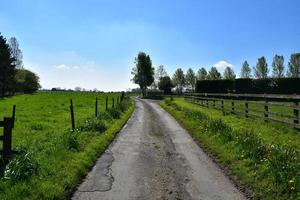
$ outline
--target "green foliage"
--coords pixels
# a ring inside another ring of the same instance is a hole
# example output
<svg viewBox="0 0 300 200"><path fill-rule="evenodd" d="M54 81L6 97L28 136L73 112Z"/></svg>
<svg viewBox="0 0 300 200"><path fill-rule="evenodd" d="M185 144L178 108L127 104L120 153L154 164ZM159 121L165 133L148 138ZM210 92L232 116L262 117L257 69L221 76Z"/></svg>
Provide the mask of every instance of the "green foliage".
<svg viewBox="0 0 300 200"><path fill-rule="evenodd" d="M184 85L185 87L186 82L184 73L182 69L180 68L178 68L175 72L172 78L173 83L176 88L176 89L178 93L182 93L183 89Z"/></svg>
<svg viewBox="0 0 300 200"><path fill-rule="evenodd" d="M249 65L247 61L244 61L244 62L241 69L241 73L240 75L242 79L250 79L251 77L251 67L250 69Z"/></svg>
<svg viewBox="0 0 300 200"><path fill-rule="evenodd" d="M258 61L255 68L254 69L254 76L258 79L264 79L268 77L269 70L268 67L265 57L264 56L260 58L258 58Z"/></svg>
<svg viewBox="0 0 300 200"><path fill-rule="evenodd" d="M100 119L95 117L91 117L87 118L83 124L79 125L78 130L83 131L94 131L100 133L104 132L106 130L106 126L103 120ZM119 116L120 118L120 115Z"/></svg>
<svg viewBox="0 0 300 200"><path fill-rule="evenodd" d="M272 66L272 70L273 68L272 73L274 78L283 78L284 76L284 57L279 55L275 55L275 57L273 59Z"/></svg>
<svg viewBox="0 0 300 200"><path fill-rule="evenodd" d="M16 90L17 92L32 93L37 91L40 87L39 81L39 77L34 73L28 70L22 69L17 69L16 74L16 78L15 76L16 82Z"/></svg>
<svg viewBox="0 0 300 200"><path fill-rule="evenodd" d="M121 115L121 111L119 109L115 108L109 108L107 111L111 117L115 119L119 119Z"/></svg>
<svg viewBox="0 0 300 200"><path fill-rule="evenodd" d="M226 67L224 71L224 73L223 78L229 80L234 80L236 76L234 72L230 67Z"/></svg>
<svg viewBox="0 0 300 200"><path fill-rule="evenodd" d="M232 92L234 88L234 80L203 80L201 81L197 81L196 86L196 92L199 93L225 93Z"/></svg>
<svg viewBox="0 0 300 200"><path fill-rule="evenodd" d="M193 70L190 68L189 68L186 73L185 77L186 81L186 84L189 88L190 89L193 91L194 91L196 82L197 79L195 74Z"/></svg>
<svg viewBox="0 0 300 200"><path fill-rule="evenodd" d="M133 82L139 85L143 93L143 96L147 95L146 94L146 88L152 84L154 80L154 69L152 66L152 62L150 58L150 56L143 52L140 52L136 58L135 59L135 65L136 65L132 70L133 79L132 77Z"/></svg>
<svg viewBox="0 0 300 200"><path fill-rule="evenodd" d="M172 83L171 78L168 76L164 76L163 78L162 76L158 84L159 90L163 90L164 92L164 94L169 94L171 93L171 89L174 87Z"/></svg>
<svg viewBox="0 0 300 200"><path fill-rule="evenodd" d="M299 78L300 76L300 53L296 53L291 55L290 60L288 66L288 74L287 72L288 77L297 78Z"/></svg>
<svg viewBox="0 0 300 200"><path fill-rule="evenodd" d="M218 80L222 78L220 73L217 69L216 67L211 67L210 71L208 72L207 79L210 80Z"/></svg>
<svg viewBox="0 0 300 200"><path fill-rule="evenodd" d="M15 63L14 65L15 59L11 57L10 53L10 49L8 44L5 38L0 34L0 95L3 96L7 94L8 93L13 93L14 91L15 79L14 79L16 71L15 70Z"/></svg>
<svg viewBox="0 0 300 200"><path fill-rule="evenodd" d="M24 149L19 149L18 152L18 154L10 161L6 167L4 175L4 178L7 179L14 181L17 181L24 180L35 174L36 174L38 166L37 162L34 160L32 155L31 154L31 153Z"/></svg>
<svg viewBox="0 0 300 200"><path fill-rule="evenodd" d="M202 68L199 69L197 73L197 80L206 80L207 78L207 73L206 69L202 67Z"/></svg>
<svg viewBox="0 0 300 200"><path fill-rule="evenodd" d="M79 133L77 131L73 132L74 131L69 131L65 137L66 139L66 146L68 150L77 152L80 151L80 145L78 139L78 137L77 139Z"/></svg>

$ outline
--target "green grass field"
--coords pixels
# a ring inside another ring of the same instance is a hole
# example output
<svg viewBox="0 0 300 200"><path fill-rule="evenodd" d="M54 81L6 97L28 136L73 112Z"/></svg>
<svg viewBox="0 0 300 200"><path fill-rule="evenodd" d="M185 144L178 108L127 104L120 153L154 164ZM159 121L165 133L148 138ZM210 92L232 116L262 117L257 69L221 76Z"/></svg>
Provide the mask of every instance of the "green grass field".
<svg viewBox="0 0 300 200"><path fill-rule="evenodd" d="M202 147L213 155L224 168L228 169L229 174L233 177L237 177L237 182L244 186L250 195L255 199L300 199L300 159L299 155L300 147L300 132L286 126L275 123L266 123L259 119L247 119L231 114L223 116L221 111L211 108L206 108L186 101L182 98L176 98L172 102L168 98L161 103L162 107L175 117L190 133L195 140L199 142Z"/></svg>
<svg viewBox="0 0 300 200"><path fill-rule="evenodd" d="M115 135L129 118L134 108L133 103L128 97L115 109L110 109L109 112L105 112L105 98L109 95L109 107L111 107L111 97L120 97L120 94L115 94L68 92L46 92L29 95L22 95L0 99L0 121L5 116L11 116L11 112L13 104L17 105L15 127L13 130L13 147L23 153L15 158L15 164L10 165L12 173L8 173L0 179L0 199L64 199L68 197L76 187L76 186L93 165L99 155L103 152L113 139ZM76 127L77 129L74 133L70 131L71 127L69 106L71 97L73 99L75 114ZM93 117L95 110L95 98L98 97L98 108L99 116L97 119ZM31 172L27 177L25 172Z"/></svg>

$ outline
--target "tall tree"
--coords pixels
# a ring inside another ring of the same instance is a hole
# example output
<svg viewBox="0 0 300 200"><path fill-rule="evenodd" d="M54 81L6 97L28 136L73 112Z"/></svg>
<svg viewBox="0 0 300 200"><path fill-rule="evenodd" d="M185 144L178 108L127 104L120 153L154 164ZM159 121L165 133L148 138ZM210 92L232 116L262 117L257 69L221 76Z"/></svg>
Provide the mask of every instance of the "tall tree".
<svg viewBox="0 0 300 200"><path fill-rule="evenodd" d="M229 80L233 80L237 77L236 76L234 72L233 69L227 66L224 71L224 73L223 78Z"/></svg>
<svg viewBox="0 0 300 200"><path fill-rule="evenodd" d="M291 55L290 60L288 66L288 76L291 77L297 78L300 77L300 53L296 53Z"/></svg>
<svg viewBox="0 0 300 200"><path fill-rule="evenodd" d="M15 71L14 58L11 57L10 52L9 46L5 38L0 34L0 91L3 97L7 92L14 92L15 84Z"/></svg>
<svg viewBox="0 0 300 200"><path fill-rule="evenodd" d="M140 86L141 90L142 90L143 96L146 96L146 91L147 87L151 85L153 83L154 79L154 69L152 66L152 62L150 58L150 56L143 52L140 52L135 59L135 66L132 70L132 74L133 76L132 81Z"/></svg>
<svg viewBox="0 0 300 200"><path fill-rule="evenodd" d="M23 55L21 49L19 48L19 44L16 38L15 37L11 37L9 41L9 46L11 55L14 59L15 60L13 64L15 65L17 69L22 69L23 67L23 63L22 58L23 60Z"/></svg>
<svg viewBox="0 0 300 200"><path fill-rule="evenodd" d="M159 82L158 85L159 89L164 91L164 94L169 94L171 93L171 89L174 87L172 83L171 78L168 76L163 76L165 77L161 77Z"/></svg>
<svg viewBox="0 0 300 200"><path fill-rule="evenodd" d="M277 55L277 53L273 59L272 66L272 76L275 78L283 78L284 76L284 57L281 55Z"/></svg>
<svg viewBox="0 0 300 200"><path fill-rule="evenodd" d="M222 78L220 73L217 69L216 67L211 67L210 71L208 73L207 79L212 80L218 80Z"/></svg>
<svg viewBox="0 0 300 200"><path fill-rule="evenodd" d="M177 92L182 93L183 89L183 88L185 85L185 76L183 70L180 68L178 68L175 72L173 76L173 81L174 85L176 88Z"/></svg>
<svg viewBox="0 0 300 200"><path fill-rule="evenodd" d="M151 86L151 87L155 89L157 88L161 78L167 76L168 76L167 72L163 65L160 65L155 71L154 79L155 77L155 79Z"/></svg>
<svg viewBox="0 0 300 200"><path fill-rule="evenodd" d="M258 61L255 68L254 69L254 74L257 79L264 79L268 77L269 69L265 58L264 56L260 58L258 58Z"/></svg>
<svg viewBox="0 0 300 200"><path fill-rule="evenodd" d="M246 61L245 60L242 66L241 72L240 76L241 74L241 78L251 78L251 68L249 66L248 62Z"/></svg>
<svg viewBox="0 0 300 200"><path fill-rule="evenodd" d="M186 85L188 86L194 91L196 83L196 76L194 72L190 67L187 71L185 78L186 80Z"/></svg>
<svg viewBox="0 0 300 200"><path fill-rule="evenodd" d="M202 68L199 69L197 75L197 79L199 80L203 80L207 79L207 73L206 69L202 67Z"/></svg>

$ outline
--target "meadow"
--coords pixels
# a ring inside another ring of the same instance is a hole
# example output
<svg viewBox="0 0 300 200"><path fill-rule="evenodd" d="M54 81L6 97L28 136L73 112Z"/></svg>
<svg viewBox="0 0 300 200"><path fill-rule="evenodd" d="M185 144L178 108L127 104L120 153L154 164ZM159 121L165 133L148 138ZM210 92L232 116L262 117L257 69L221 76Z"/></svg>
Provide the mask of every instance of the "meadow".
<svg viewBox="0 0 300 200"><path fill-rule="evenodd" d="M66 199L71 195L79 182L91 168L96 160L107 147L113 139L116 134L126 122L131 115L135 105L131 99L125 98L121 103L117 105L116 98L120 97L120 93L64 92L40 92L32 95L19 95L0 99L0 119L2 120L4 116L11 116L12 106L16 104L16 114L15 127L13 130L13 149L19 152L2 171L0 182L0 199ZM71 132L70 103L71 98L73 99L76 130ZM95 102L96 96L98 99L98 118L95 117ZM105 99L107 95L109 100L108 108L105 112ZM115 98L115 104L115 108L111 108L112 104L112 98ZM0 158L2 167L3 169L3 162ZM2 128L0 132L2 135Z"/></svg>
<svg viewBox="0 0 300 200"><path fill-rule="evenodd" d="M222 111L211 108L202 107L196 104L185 101L183 98L175 98L171 100L167 97L161 104L163 108L178 120L189 132L192 136L223 168L227 173L248 195L254 199L300 199L300 159L299 155L300 137L299 131L281 124L270 122L266 123L262 120L253 118L249 119L243 118L233 114L226 114L224 117Z"/></svg>

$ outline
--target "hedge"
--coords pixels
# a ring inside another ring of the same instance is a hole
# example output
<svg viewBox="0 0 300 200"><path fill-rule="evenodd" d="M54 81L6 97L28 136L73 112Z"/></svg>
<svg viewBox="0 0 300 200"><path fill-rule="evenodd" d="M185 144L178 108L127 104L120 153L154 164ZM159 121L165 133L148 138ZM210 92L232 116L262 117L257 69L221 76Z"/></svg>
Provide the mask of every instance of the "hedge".
<svg viewBox="0 0 300 200"><path fill-rule="evenodd" d="M227 92L234 93L255 93L259 94L263 93L272 94L300 94L300 78L269 78L265 79L246 79L224 80L198 80L196 84L196 92L199 93L229 93Z"/></svg>

